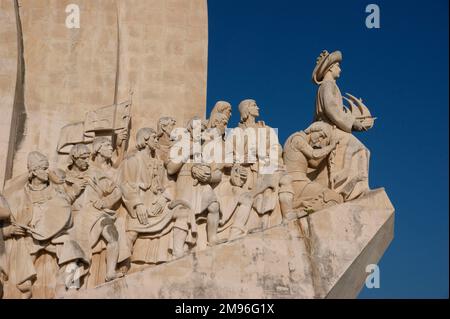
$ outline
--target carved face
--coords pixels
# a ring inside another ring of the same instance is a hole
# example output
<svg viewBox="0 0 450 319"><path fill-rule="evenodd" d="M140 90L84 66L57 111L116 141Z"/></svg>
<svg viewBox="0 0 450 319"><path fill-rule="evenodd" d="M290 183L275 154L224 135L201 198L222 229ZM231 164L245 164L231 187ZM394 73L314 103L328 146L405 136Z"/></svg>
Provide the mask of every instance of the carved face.
<svg viewBox="0 0 450 319"><path fill-rule="evenodd" d="M158 141L157 134L152 132L150 135L150 136L146 142L146 143L150 150L156 150L156 149L158 146Z"/></svg>
<svg viewBox="0 0 450 319"><path fill-rule="evenodd" d="M256 103L256 101L255 103L254 101L250 103L248 107L249 114L254 117L258 117L260 115L259 112L259 108Z"/></svg>
<svg viewBox="0 0 450 319"><path fill-rule="evenodd" d="M315 132L312 132L310 135L310 146L316 149L322 148L328 145L329 143L329 139L323 131L319 131Z"/></svg>
<svg viewBox="0 0 450 319"><path fill-rule="evenodd" d="M339 63L335 63L330 69L330 71L334 79L336 79L340 77L341 71L340 65Z"/></svg>
<svg viewBox="0 0 450 319"><path fill-rule="evenodd" d="M42 182L47 182L49 179L49 175L48 166L41 166L33 170L33 175Z"/></svg>
<svg viewBox="0 0 450 319"><path fill-rule="evenodd" d="M175 120L171 120L167 123L162 125L161 127L163 132L165 132L169 137L176 124L176 122Z"/></svg>
<svg viewBox="0 0 450 319"><path fill-rule="evenodd" d="M110 159L112 159L111 158L113 154L113 148L111 142L107 141L105 141L101 146L99 152L100 155L105 158Z"/></svg>
<svg viewBox="0 0 450 319"><path fill-rule="evenodd" d="M79 170L84 171L88 169L89 165L89 154L81 154L74 162L74 164Z"/></svg>

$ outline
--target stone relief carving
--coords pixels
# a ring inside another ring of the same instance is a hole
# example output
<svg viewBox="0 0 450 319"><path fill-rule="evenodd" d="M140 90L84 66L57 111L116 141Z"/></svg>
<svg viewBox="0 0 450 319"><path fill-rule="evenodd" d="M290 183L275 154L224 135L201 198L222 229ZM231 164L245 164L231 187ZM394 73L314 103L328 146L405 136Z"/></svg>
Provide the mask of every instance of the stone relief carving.
<svg viewBox="0 0 450 319"><path fill-rule="evenodd" d="M239 103L240 123L233 131L227 130L233 106L225 101L217 102L208 119L192 118L184 128L176 128L176 120L169 116L160 118L156 128L144 127L137 130L135 148L128 150L131 115L131 101L98 109L88 113L83 121L63 126L56 151L67 159L65 167L50 167L46 156L36 151L28 155L28 172L9 181L0 200L0 287L7 298L52 297L56 289L83 289L116 279L144 267L164 263L194 251L200 250L245 236L249 232L262 230L285 221L360 197L369 190L368 179L369 152L351 131L368 131L374 124L374 118L363 102L352 95L342 96L336 82L340 74L341 53L323 51L318 58L313 73L313 82L318 85L314 122L307 129L292 134L282 148L273 129L258 119L261 111L255 100L247 99ZM240 145L234 138L241 133Z"/></svg>

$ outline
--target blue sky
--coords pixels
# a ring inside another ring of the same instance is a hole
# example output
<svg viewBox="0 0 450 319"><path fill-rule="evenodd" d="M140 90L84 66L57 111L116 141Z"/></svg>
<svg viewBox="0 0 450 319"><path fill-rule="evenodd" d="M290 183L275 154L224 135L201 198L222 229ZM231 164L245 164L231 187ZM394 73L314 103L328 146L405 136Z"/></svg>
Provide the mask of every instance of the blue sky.
<svg viewBox="0 0 450 319"><path fill-rule="evenodd" d="M232 124L237 124L239 117L237 106L242 99L254 98L260 107L261 119L279 130L279 137L283 144L289 135L308 126L312 120L316 87L311 81L311 74L317 56L323 49L343 51L342 74L338 83L342 91L361 96L378 119L374 129L356 136L371 150L370 177L371 188L384 187L396 209L395 237L380 263L381 285L379 289L363 289L360 298L448 298L449 284L448 244L449 212L448 187L449 183L448 120L449 101L448 86L448 0L412 1L359 1L235 0L208 0L209 24L208 89L207 107L209 112L217 99L229 101L233 106ZM372 2L379 5L381 13L381 29L367 29L365 7Z"/></svg>

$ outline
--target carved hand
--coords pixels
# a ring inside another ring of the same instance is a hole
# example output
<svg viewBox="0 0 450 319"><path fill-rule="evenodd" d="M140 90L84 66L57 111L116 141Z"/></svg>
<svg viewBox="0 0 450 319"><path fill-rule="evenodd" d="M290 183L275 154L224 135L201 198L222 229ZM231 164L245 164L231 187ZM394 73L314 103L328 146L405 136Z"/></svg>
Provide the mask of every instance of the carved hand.
<svg viewBox="0 0 450 319"><path fill-rule="evenodd" d="M140 223L144 225L148 224L148 218L147 209L142 205L138 205L136 208L137 217Z"/></svg>
<svg viewBox="0 0 450 319"><path fill-rule="evenodd" d="M11 225L4 228L3 231L4 236L8 238L14 236L25 236L26 234L26 230L19 226L15 225Z"/></svg>
<svg viewBox="0 0 450 319"><path fill-rule="evenodd" d="M120 147L123 143L125 141L128 139L128 131L125 129L117 133L117 145Z"/></svg>
<svg viewBox="0 0 450 319"><path fill-rule="evenodd" d="M157 202L153 205L152 210L150 213L151 216L159 216L163 211L163 207L164 209L163 205L160 204L162 203Z"/></svg>
<svg viewBox="0 0 450 319"><path fill-rule="evenodd" d="M103 200L101 199L97 199L99 200L96 200L93 204L94 207L99 210L103 209L106 206Z"/></svg>
<svg viewBox="0 0 450 319"><path fill-rule="evenodd" d="M206 183L210 181L211 177L211 170L209 166L199 165L195 165L194 167L193 165L192 171L193 177L200 181L201 182Z"/></svg>

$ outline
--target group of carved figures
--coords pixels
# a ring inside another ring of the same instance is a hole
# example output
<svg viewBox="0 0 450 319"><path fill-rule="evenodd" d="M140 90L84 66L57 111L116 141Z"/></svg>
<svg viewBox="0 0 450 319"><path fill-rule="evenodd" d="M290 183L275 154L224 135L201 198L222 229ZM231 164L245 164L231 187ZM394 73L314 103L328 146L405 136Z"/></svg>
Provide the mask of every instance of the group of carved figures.
<svg viewBox="0 0 450 319"><path fill-rule="evenodd" d="M6 298L53 297L57 289L86 288L117 278L146 266L160 264L182 256L192 251L201 250L245 235L250 231L261 230L281 222L359 197L368 190L368 168L369 152L352 134L352 130L364 131L372 127L373 119L363 103L349 94L350 109L345 106L336 82L340 72L341 53L337 51L330 54L325 51L318 57L312 80L319 85L316 101L315 121L309 127L290 136L283 147L276 145L281 151L277 169L269 174L260 173L261 160L234 162L196 162L193 147L184 161L173 161L172 152L175 140L172 134L177 122L171 117L159 118L157 130L147 127L137 130L134 150L127 150L129 130L122 130L111 137L98 135L88 143L79 143L72 146L68 155L68 165L63 169L49 167L48 156L36 151L28 153L27 174L8 183L0 200L0 284ZM233 109L229 103L220 100L215 106L208 120L202 120L200 144L203 149L209 143L225 143L225 132ZM255 101L248 99L239 103L240 121L239 126L243 129L269 128L265 123L257 120L259 109ZM192 142L196 139L192 119L185 128ZM211 129L220 136L219 140L204 138Z"/></svg>

